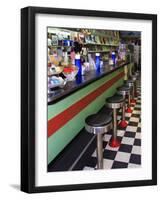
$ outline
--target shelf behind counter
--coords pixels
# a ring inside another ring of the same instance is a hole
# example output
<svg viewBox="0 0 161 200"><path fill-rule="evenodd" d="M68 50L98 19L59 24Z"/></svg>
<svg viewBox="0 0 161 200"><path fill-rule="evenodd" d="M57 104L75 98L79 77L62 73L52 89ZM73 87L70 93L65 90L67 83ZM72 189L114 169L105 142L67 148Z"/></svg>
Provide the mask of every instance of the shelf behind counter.
<svg viewBox="0 0 161 200"><path fill-rule="evenodd" d="M48 105L54 104L55 103L71 94L76 91L99 79L123 67L129 63L126 62L124 62L119 65L111 66L107 64L104 65L100 70L100 72L98 72L95 70L93 70L86 72L86 74L80 77L75 77L77 78L73 81L68 81L66 85L62 88L55 90L55 94L48 96Z"/></svg>

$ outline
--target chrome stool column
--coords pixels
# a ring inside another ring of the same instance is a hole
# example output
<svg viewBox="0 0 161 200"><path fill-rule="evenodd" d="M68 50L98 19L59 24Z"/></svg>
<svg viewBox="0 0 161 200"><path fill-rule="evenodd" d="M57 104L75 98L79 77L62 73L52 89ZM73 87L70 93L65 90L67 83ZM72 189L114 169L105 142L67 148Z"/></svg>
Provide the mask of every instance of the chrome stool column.
<svg viewBox="0 0 161 200"><path fill-rule="evenodd" d="M120 146L120 142L117 137L117 109L121 108L122 107L123 107L125 100L123 96L121 95L115 95L111 97L110 96L107 100L106 98L106 105L108 108L112 108L113 110L113 135L110 141L109 145L112 147L116 147Z"/></svg>
<svg viewBox="0 0 161 200"><path fill-rule="evenodd" d="M123 96L126 101L126 96L128 96L128 100L129 102L130 91L130 87L126 86L122 86L122 87L117 88L117 92L118 94ZM126 102L124 102L122 109L122 118L119 124L120 127L122 128L126 128L127 127L127 123L125 119L125 112L126 106Z"/></svg>
<svg viewBox="0 0 161 200"><path fill-rule="evenodd" d="M140 76L140 71L136 70L138 71L136 71L133 73L137 76Z"/></svg>
<svg viewBox="0 0 161 200"><path fill-rule="evenodd" d="M137 97L136 89L137 87L136 83L137 81L137 76L136 75L132 75L131 78L134 82L134 97ZM136 104L136 101L135 102Z"/></svg>
<svg viewBox="0 0 161 200"><path fill-rule="evenodd" d="M132 97L130 103L136 103L136 100L134 99L135 95L135 91L134 80L129 79L129 80L126 81L126 85L128 85L132 90Z"/></svg>
<svg viewBox="0 0 161 200"><path fill-rule="evenodd" d="M137 90L139 77L139 72L135 72L134 76L133 74L132 76L132 80L136 81L135 82L135 97L137 97Z"/></svg>
<svg viewBox="0 0 161 200"><path fill-rule="evenodd" d="M88 116L85 120L85 128L87 132L92 133L97 135L97 169L103 169L103 134L111 130L112 128L112 117L110 115L103 113L104 114L100 113L102 114L95 114Z"/></svg>

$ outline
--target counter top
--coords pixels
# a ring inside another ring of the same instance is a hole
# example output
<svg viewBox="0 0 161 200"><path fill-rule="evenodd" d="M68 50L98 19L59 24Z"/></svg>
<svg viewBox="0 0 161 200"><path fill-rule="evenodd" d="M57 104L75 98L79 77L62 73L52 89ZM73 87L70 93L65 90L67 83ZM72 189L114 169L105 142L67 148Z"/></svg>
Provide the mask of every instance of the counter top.
<svg viewBox="0 0 161 200"><path fill-rule="evenodd" d="M105 64L100 70L100 72L95 71L97 70L91 70L93 71L86 72L86 74L80 77L75 77L77 78L73 81L68 81L64 87L65 88L59 88L54 90L55 93L51 95L48 95L48 105L54 104L55 103L71 94L76 91L82 88L96 80L97 80L121 68L128 64L129 63L125 62L119 65L112 66Z"/></svg>

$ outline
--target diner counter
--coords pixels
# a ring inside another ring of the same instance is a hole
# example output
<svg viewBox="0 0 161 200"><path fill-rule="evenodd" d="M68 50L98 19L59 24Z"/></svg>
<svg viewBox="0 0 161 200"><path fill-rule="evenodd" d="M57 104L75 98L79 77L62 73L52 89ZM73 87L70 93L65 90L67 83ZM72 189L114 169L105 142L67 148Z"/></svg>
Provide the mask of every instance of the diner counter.
<svg viewBox="0 0 161 200"><path fill-rule="evenodd" d="M76 80L71 82L67 82L66 86L56 95L52 97L50 97L50 101L48 105L48 141L48 164L59 156L63 150L78 134L85 126L85 118L90 115L98 112L105 104L105 99L115 94L117 89L117 88L121 86L128 76L132 63L122 63L121 65L112 67L108 65L101 69L100 73L96 73L95 71L91 71L87 73L84 77L83 75L81 80L76 79Z"/></svg>
<svg viewBox="0 0 161 200"><path fill-rule="evenodd" d="M111 66L107 64L105 64L100 70L100 72L98 72L95 70L93 70L86 72L86 74L80 77L75 77L77 78L73 81L68 81L64 87L62 88L60 88L54 89L54 94L50 95L48 95L48 105L54 104L55 103L71 94L76 91L99 79L123 67L129 63L126 62L124 62L119 65Z"/></svg>

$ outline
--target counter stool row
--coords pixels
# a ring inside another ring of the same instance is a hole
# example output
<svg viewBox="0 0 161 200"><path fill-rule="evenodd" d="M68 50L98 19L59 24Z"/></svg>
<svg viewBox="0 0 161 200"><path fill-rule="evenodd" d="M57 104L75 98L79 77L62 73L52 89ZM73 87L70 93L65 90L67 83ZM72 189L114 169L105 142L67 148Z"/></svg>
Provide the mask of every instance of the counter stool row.
<svg viewBox="0 0 161 200"><path fill-rule="evenodd" d="M136 94L136 81L139 75L140 74L135 74L131 76L131 79L126 81L125 85L122 86L117 89L117 93L113 96L106 99L106 105L107 107L112 109L113 111L113 119L110 111L107 113L95 114L88 116L85 120L85 127L88 132L92 133L97 135L97 169L102 169L103 167L103 134L110 131L112 128L113 130L113 134L111 139L109 143L110 146L114 148L120 146L120 142L117 137L117 110L121 108L122 108L122 118L120 123L119 124L120 127L124 128L128 125L125 119L125 109L127 113L131 113L132 111L130 107L130 103L135 103L135 99L134 98ZM125 102L127 96L128 100L127 109L126 108L126 104ZM131 90L132 92L132 100L131 97Z"/></svg>

